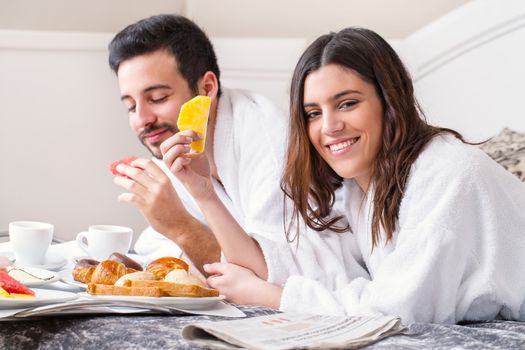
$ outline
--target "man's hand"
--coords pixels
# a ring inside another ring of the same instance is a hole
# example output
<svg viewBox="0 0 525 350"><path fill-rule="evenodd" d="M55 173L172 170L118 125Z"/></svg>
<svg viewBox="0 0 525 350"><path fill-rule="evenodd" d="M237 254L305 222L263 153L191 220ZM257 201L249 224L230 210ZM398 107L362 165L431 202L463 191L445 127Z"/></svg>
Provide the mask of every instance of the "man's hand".
<svg viewBox="0 0 525 350"><path fill-rule="evenodd" d="M139 158L131 162L130 166L123 164L119 164L116 169L120 173L127 176L116 176L114 182L128 191L128 193L123 193L118 197L119 201L131 203L137 207L154 230L161 233L171 232L175 226L184 226L184 221L190 219L191 216L184 207L170 180L158 166L153 161L148 159Z"/></svg>
<svg viewBox="0 0 525 350"><path fill-rule="evenodd" d="M199 267L206 263L220 260L220 248L217 241L209 229L188 213L183 205L170 180L162 170L151 160L139 158L130 163L130 166L121 164L117 166L117 171L126 176L116 176L114 182L130 192L119 195L118 200L135 205L140 211L153 229L176 242L194 264Z"/></svg>
<svg viewBox="0 0 525 350"><path fill-rule="evenodd" d="M196 200L209 198L214 195L214 190L211 181L210 166L206 154L192 152L190 146L191 142L201 139L197 133L188 130L177 133L165 140L160 147L164 162L174 175L181 181Z"/></svg>
<svg viewBox="0 0 525 350"><path fill-rule="evenodd" d="M215 263L202 266L205 272L211 275L207 280L208 285L219 290L221 294L225 295L228 301L240 304L250 304L278 309L280 305L280 301L282 293L282 288L259 278L250 270L234 264L228 263Z"/></svg>

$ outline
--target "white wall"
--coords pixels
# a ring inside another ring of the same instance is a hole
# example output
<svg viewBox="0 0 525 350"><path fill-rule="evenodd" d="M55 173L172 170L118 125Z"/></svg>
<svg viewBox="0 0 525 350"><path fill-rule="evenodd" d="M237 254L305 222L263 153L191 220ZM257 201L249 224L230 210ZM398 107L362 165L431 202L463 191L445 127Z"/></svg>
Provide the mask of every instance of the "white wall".
<svg viewBox="0 0 525 350"><path fill-rule="evenodd" d="M325 33L349 26L365 26L388 38L403 38L433 20L469 1L467 0L330 0L325 1L315 0L287 0L271 1L223 0L219 1L207 0L187 0L186 5L186 15L202 25L211 36L249 36L313 38Z"/></svg>
<svg viewBox="0 0 525 350"><path fill-rule="evenodd" d="M111 36L81 34L14 33L0 32L0 160L0 231L7 231L8 222L15 220L42 220L56 225L56 237L71 238L90 224L104 223L128 225L139 231L144 227L144 222L139 213L131 206L117 202L116 197L121 192L113 182L107 166L112 160L133 154L147 155L129 128L125 111L119 100L117 83L107 64L106 45Z"/></svg>
<svg viewBox="0 0 525 350"><path fill-rule="evenodd" d="M56 31L105 32L116 32L130 24L148 16L163 13L185 13L185 0L91 0L87 1L71 0L0 0L0 29L37 30Z"/></svg>
<svg viewBox="0 0 525 350"><path fill-rule="evenodd" d="M433 20L469 1L463 0L332 0L325 1L315 0L128 0L92 0L88 1L68 0L0 0L0 29L106 32L116 32L125 26L147 16L160 13L181 13L194 20L207 31L208 35L215 37L249 37L312 38L330 31L353 25L368 27L389 38L403 38Z"/></svg>

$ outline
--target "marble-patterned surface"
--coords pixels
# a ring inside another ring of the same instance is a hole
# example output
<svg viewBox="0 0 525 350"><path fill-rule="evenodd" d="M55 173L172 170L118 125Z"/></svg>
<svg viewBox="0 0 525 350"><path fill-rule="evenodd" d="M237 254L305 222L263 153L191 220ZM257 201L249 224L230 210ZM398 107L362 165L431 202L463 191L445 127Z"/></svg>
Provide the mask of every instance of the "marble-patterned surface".
<svg viewBox="0 0 525 350"><path fill-rule="evenodd" d="M92 317L56 317L32 321L0 322L0 349L93 349L97 350L108 349L198 349L195 345L187 344L179 334L183 326L189 323L206 320L217 320L225 318L209 316L160 316L156 315L144 316L111 316ZM390 337L364 348L368 350L393 349L525 349L525 322L497 321L490 321L460 325L416 324L409 325L407 333ZM249 316L264 315L274 313L271 309L240 307Z"/></svg>

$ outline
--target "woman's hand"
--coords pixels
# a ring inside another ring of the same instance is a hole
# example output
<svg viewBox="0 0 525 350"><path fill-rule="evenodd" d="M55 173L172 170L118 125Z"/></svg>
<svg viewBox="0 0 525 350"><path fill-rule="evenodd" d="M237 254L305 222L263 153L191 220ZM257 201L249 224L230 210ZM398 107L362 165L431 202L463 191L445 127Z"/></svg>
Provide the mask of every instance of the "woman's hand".
<svg viewBox="0 0 525 350"><path fill-rule="evenodd" d="M228 301L239 304L249 304L278 309L280 305L280 301L282 292L282 288L259 278L250 270L241 266L229 263L215 263L202 266L204 271L210 275L207 280L208 285L219 290L221 294L225 295Z"/></svg>
<svg viewBox="0 0 525 350"><path fill-rule="evenodd" d="M201 138L196 132L187 130L177 133L167 139L161 144L160 149L163 156L163 160L172 173L182 182L196 200L203 199L207 199L215 193L211 182L210 167L206 154L192 151L190 147L191 142Z"/></svg>

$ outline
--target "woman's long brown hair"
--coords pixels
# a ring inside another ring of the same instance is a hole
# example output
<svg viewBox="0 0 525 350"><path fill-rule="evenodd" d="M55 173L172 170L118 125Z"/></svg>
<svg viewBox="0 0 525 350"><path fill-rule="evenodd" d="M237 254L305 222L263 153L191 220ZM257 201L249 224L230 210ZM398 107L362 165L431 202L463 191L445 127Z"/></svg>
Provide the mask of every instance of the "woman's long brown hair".
<svg viewBox="0 0 525 350"><path fill-rule="evenodd" d="M340 224L341 216L335 217L330 214L335 200L335 192L342 184L342 179L321 157L310 142L307 131L308 123L303 107L304 83L308 74L330 64L335 64L352 71L374 86L383 106L383 120L382 143L371 170L371 180L374 190L372 224L371 224L373 248L380 240L380 227L384 228L387 241L391 239L396 229L400 205L411 167L428 142L438 134L447 132L464 141L461 135L453 130L431 126L426 121L423 113L415 97L412 81L406 69L398 56L386 41L373 31L361 28L346 28L337 33L331 33L320 37L309 46L300 58L293 75L290 94L290 121L287 160L280 188L294 203L291 219L285 214L285 221L291 225L286 228L288 241L292 240L299 234L298 227L293 238L291 238L292 223L302 218L308 226L317 231L329 230L343 232L352 228Z"/></svg>

